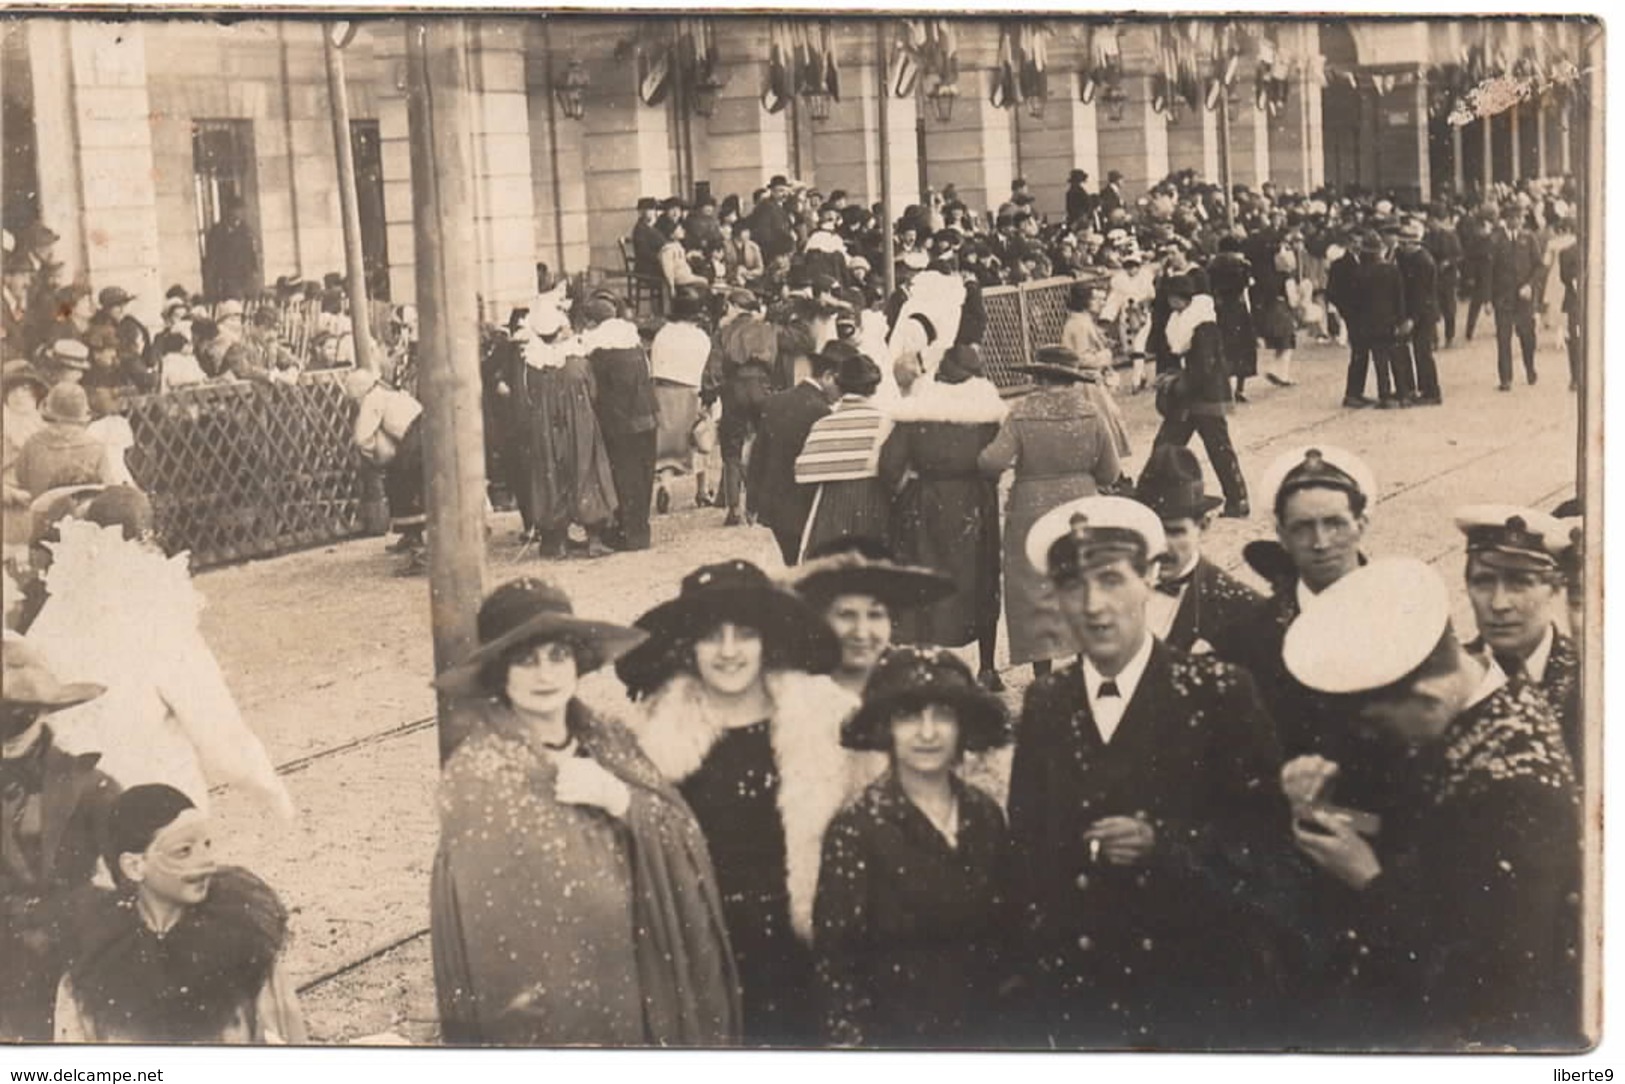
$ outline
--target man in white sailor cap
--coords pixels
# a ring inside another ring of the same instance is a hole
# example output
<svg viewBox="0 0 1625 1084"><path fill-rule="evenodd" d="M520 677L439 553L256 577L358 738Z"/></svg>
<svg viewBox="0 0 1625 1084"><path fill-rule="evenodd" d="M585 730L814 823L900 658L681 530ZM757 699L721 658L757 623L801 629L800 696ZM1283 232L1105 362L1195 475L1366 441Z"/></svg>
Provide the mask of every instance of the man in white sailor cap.
<svg viewBox="0 0 1625 1084"><path fill-rule="evenodd" d="M1303 855L1345 887L1346 913L1339 916L1336 1021L1360 1020L1360 1042L1391 1048L1446 1050L1477 1045L1531 1049L1574 1049L1582 1043L1578 1017L1580 826L1576 784L1555 717L1543 696L1468 653L1451 628L1449 595L1440 576L1422 561L1400 558L1375 561L1341 579L1287 631L1283 652L1288 668L1304 685L1345 702L1352 724L1405 752L1404 814L1370 843L1341 814L1319 807L1311 793L1298 796L1293 833Z"/></svg>
<svg viewBox="0 0 1625 1084"><path fill-rule="evenodd" d="M1274 593L1251 622L1236 629L1231 658L1251 672L1278 731L1285 757L1318 754L1341 764L1340 788L1345 798L1366 800L1382 788L1383 771L1369 762L1372 751L1349 739L1348 729L1328 717L1333 707L1295 679L1283 664L1281 652L1285 631L1303 614L1314 608L1322 593L1364 563L1362 545L1369 522L1369 506L1378 489L1373 472L1358 456L1340 447L1318 444L1290 450L1271 463L1260 487L1273 506L1278 544L1254 543L1247 550L1248 561L1275 586Z"/></svg>
<svg viewBox="0 0 1625 1084"><path fill-rule="evenodd" d="M1212 657L1187 655L1158 642L1147 628L1146 608L1166 539L1156 512L1126 497L1089 497L1060 506L1039 519L1027 536L1026 557L1049 575L1082 655L1078 663L1041 677L1027 690L1010 778L1009 815L1016 856L1015 896L1024 912L1015 959L1032 1000L1026 1019L1042 1030L1023 1039L1060 1046L1208 1047L1245 1043L1271 1011L1262 1000L1265 924L1249 906L1259 866L1272 856L1290 860L1286 804L1274 785L1280 762L1270 723L1246 673Z"/></svg>
<svg viewBox="0 0 1625 1084"><path fill-rule="evenodd" d="M1569 752L1579 773L1584 761L1584 728L1580 713L1580 656L1572 639L1557 628L1557 612L1565 606L1567 580L1578 527L1536 510L1507 505L1478 505L1460 508L1454 520L1467 539L1466 586L1480 636L1466 646L1472 653L1491 658L1510 679L1523 680L1543 690L1557 714Z"/></svg>

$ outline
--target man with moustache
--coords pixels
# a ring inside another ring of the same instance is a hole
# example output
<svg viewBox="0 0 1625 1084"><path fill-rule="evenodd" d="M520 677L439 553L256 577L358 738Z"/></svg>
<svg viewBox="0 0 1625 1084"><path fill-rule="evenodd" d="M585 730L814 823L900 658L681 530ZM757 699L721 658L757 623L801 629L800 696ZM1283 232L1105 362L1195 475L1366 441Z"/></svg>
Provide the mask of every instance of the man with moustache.
<svg viewBox="0 0 1625 1084"><path fill-rule="evenodd" d="M1258 894L1270 856L1285 853L1287 807L1273 785L1280 759L1272 727L1247 673L1209 656L1188 655L1159 642L1147 627L1146 605L1154 590L1153 566L1167 548L1157 513L1126 497L1089 497L1061 505L1041 518L1027 535L1026 557L1054 583L1062 613L1082 651L1078 663L1038 678L1026 693L1010 776L1009 815L1013 842L1014 962L1026 992L1017 1018L1033 1031L1022 1040L1053 1047L1197 1047L1244 1045L1270 1012L1269 952L1261 951Z"/></svg>

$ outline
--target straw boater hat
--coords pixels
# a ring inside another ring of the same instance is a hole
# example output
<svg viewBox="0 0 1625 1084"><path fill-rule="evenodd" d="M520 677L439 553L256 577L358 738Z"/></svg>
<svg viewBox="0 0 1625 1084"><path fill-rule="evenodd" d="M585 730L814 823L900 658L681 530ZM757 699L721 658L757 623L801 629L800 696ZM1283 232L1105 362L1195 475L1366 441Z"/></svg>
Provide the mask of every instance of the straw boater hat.
<svg viewBox="0 0 1625 1084"><path fill-rule="evenodd" d="M648 634L648 639L624 655L616 664L616 672L634 697L650 694L676 673L693 667L692 649L695 642L726 621L758 630L764 640L764 669L771 667L825 675L840 662L840 645L827 623L801 598L776 586L758 566L737 559L699 568L684 578L678 597L656 606L633 623Z"/></svg>
<svg viewBox="0 0 1625 1084"><path fill-rule="evenodd" d="M951 596L956 590L955 580L931 569L897 564L889 548L875 539L845 537L809 551L808 559L796 568L790 584L811 605L824 606L841 595L864 595L880 600L889 610L898 611L927 606Z"/></svg>
<svg viewBox="0 0 1625 1084"><path fill-rule="evenodd" d="M53 343L47 356L51 363L64 368L86 371L90 368L89 349L80 339L64 338Z"/></svg>
<svg viewBox="0 0 1625 1084"><path fill-rule="evenodd" d="M574 649L579 674L594 672L643 642L648 635L641 630L575 616L570 600L562 589L539 578L527 577L507 582L493 591L482 604L477 619L479 645L465 660L441 674L434 684L443 691L461 695L490 695L491 690L483 687L482 676L511 648L534 642L565 642Z"/></svg>
<svg viewBox="0 0 1625 1084"><path fill-rule="evenodd" d="M933 704L953 708L960 725L959 749L963 752L982 752L1009 744L1011 737L1008 713L999 697L982 689L965 663L947 650L901 646L890 651L878 662L865 687L862 707L842 725L841 744L849 749L888 752L892 749L891 721L899 712L919 710Z"/></svg>
<svg viewBox="0 0 1625 1084"><path fill-rule="evenodd" d="M23 638L7 634L0 644L0 701L8 705L20 705L55 711L96 699L106 691L105 686L91 683L63 683L55 675L41 654Z"/></svg>

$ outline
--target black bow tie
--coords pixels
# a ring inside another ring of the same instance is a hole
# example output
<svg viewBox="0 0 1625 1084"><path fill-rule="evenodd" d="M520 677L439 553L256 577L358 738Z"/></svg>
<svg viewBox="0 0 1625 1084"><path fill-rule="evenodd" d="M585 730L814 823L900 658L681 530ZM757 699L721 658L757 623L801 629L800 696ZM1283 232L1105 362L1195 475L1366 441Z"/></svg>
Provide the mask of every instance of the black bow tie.
<svg viewBox="0 0 1625 1084"><path fill-rule="evenodd" d="M1181 592L1192 580L1195 570L1191 571L1180 577L1172 579L1165 579L1158 582L1156 586L1157 590L1171 597L1177 598Z"/></svg>
<svg viewBox="0 0 1625 1084"><path fill-rule="evenodd" d="M1107 680L1101 684L1097 692L1097 699L1114 698L1120 698L1121 696L1118 686L1114 680Z"/></svg>

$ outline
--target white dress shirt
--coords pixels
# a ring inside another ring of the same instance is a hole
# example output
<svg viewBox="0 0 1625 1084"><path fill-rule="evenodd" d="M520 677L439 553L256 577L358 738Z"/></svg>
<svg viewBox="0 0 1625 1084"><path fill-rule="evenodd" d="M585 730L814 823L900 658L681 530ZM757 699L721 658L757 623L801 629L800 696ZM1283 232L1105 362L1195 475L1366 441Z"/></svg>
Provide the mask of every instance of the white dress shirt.
<svg viewBox="0 0 1625 1084"><path fill-rule="evenodd" d="M1087 702L1103 742L1109 743L1118 727L1146 669L1155 639L1148 631L1139 649L1114 678L1109 678L1099 672L1087 655L1083 658L1081 667L1084 679ZM1115 681L1119 696L1102 698L1099 694L1102 686L1109 681Z"/></svg>

